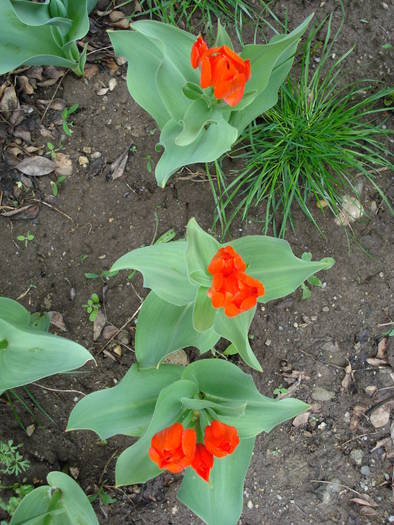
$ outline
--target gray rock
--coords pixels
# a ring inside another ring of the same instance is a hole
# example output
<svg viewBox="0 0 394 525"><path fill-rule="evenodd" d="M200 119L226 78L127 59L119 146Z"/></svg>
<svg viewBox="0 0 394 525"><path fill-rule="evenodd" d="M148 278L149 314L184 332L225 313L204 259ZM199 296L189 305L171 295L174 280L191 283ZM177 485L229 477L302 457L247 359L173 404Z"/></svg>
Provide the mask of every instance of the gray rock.
<svg viewBox="0 0 394 525"><path fill-rule="evenodd" d="M363 455L363 451L360 449L353 449L350 454L350 456L353 462L357 465L361 465L362 463Z"/></svg>
<svg viewBox="0 0 394 525"><path fill-rule="evenodd" d="M366 477L368 477L371 473L369 466L365 465L363 466L362 466L360 470L362 475Z"/></svg>
<svg viewBox="0 0 394 525"><path fill-rule="evenodd" d="M334 398L335 398L335 393L327 390L321 387L316 386L318 387L315 387L312 393L312 398L316 401L328 401Z"/></svg>

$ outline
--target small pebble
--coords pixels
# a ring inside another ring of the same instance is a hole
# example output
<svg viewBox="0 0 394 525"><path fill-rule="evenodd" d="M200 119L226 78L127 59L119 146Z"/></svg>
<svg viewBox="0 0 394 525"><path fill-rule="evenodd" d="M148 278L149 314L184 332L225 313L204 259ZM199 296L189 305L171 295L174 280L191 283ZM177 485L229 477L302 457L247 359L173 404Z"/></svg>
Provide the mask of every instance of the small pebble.
<svg viewBox="0 0 394 525"><path fill-rule="evenodd" d="M329 307L328 306L324 306L322 309L323 312L329 312Z"/></svg>
<svg viewBox="0 0 394 525"><path fill-rule="evenodd" d="M353 449L350 454L350 456L353 462L357 465L361 465L363 457L363 451L360 449Z"/></svg>
<svg viewBox="0 0 394 525"><path fill-rule="evenodd" d="M370 469L367 465L363 465L365 466L362 466L360 470L362 475L366 477L368 477L369 476L371 472L370 473Z"/></svg>

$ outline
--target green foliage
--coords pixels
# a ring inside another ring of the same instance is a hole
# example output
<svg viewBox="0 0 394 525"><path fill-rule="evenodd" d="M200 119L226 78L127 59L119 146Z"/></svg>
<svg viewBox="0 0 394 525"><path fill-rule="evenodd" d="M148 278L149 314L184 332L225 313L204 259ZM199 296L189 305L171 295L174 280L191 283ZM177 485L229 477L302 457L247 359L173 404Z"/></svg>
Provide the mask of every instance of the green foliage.
<svg viewBox="0 0 394 525"><path fill-rule="evenodd" d="M28 460L23 458L18 449L22 448L22 444L14 445L12 439L7 442L0 441L0 473L12 475L18 475L28 469L30 465Z"/></svg>
<svg viewBox="0 0 394 525"><path fill-rule="evenodd" d="M82 308L86 309L86 310L89 315L89 321L94 322L96 319L101 306L99 297L96 293L92 293L86 304L82 305Z"/></svg>
<svg viewBox="0 0 394 525"><path fill-rule="evenodd" d="M47 477L48 485L36 488L25 497L18 506L11 520L10 525L20 525L30 523L37 525L45 525L51 523L58 523L64 525L75 525L79 523L85 525L100 525L87 497L77 483L69 476L61 472L54 471L49 473Z"/></svg>
<svg viewBox="0 0 394 525"><path fill-rule="evenodd" d="M67 177L63 175L57 177L56 181L51 181L52 192L54 197L57 197L59 190L60 185L64 183Z"/></svg>
<svg viewBox="0 0 394 525"><path fill-rule="evenodd" d="M68 68L82 77L86 60L86 46L80 55L76 42L85 36L89 29L89 23L88 12L96 5L96 0L46 0L40 3L35 3L25 0L1 0L0 5L0 75L9 72L23 64L30 65L51 65Z"/></svg>
<svg viewBox="0 0 394 525"><path fill-rule="evenodd" d="M165 150L156 166L155 173L158 184L163 188L170 176L183 166L195 163L214 161L230 149L244 128L259 115L273 106L277 100L277 91L291 68L296 47L311 18L310 17L290 34L277 36L267 45L246 45L241 53L242 59L250 59L252 72L242 101L232 108L222 101L218 101L206 90L198 89L200 72L193 69L190 63L191 50L196 37L175 27L158 22L145 20L133 23L133 31L110 31L109 35L116 53L127 57L129 62L127 80L129 90L133 97L156 121L161 130L160 143ZM218 38L223 42L230 43L229 38L223 27L219 23Z"/></svg>
<svg viewBox="0 0 394 525"><path fill-rule="evenodd" d="M318 229L318 208L325 206L335 215L340 211L343 193L350 191L359 199L359 187L354 176L361 176L375 188L389 208L389 203L376 182L376 173L392 169L391 155L382 138L392 135L392 130L386 129L384 116L390 108L385 105L386 100L391 108L393 88L382 89L376 92L376 85L369 81L363 81L343 86L340 81L344 65L352 50L334 59L332 50L342 26L333 36L331 26L332 15L309 33L301 59L300 74L294 75L281 87L278 104L249 126L240 137L231 156L244 162L244 169L227 178L219 165L216 174L219 180L214 191L218 205L217 210L225 234L236 215L246 221L251 210L266 204L265 214L262 218L264 234L272 226L275 236L284 237L288 225L293 225L292 211L297 205ZM324 43L319 47L318 34L323 28L326 32Z"/></svg>
<svg viewBox="0 0 394 525"><path fill-rule="evenodd" d="M17 236L17 240L21 242L24 242L25 246L26 247L27 247L29 242L31 242L35 238L34 234L30 233L30 231L26 231L28 232L24 235L22 234Z"/></svg>
<svg viewBox="0 0 394 525"><path fill-rule="evenodd" d="M67 430L84 428L96 431L101 438L122 434L139 437L138 441L121 453L116 463L116 482L118 486L145 482L159 475L162 471L149 459L148 452L153 434L177 422L195 421L201 435L212 420L219 420L236 428L240 439L240 444L235 453L225 458L216 459L209 484L201 481L191 470L187 469L178 497L209 525L235 525L241 513L242 505L243 484L253 449L255 436L262 432L268 432L278 424L301 413L308 408L307 404L295 399L274 400L259 393L250 375L244 373L235 365L223 360L201 360L184 367L173 365L162 365L159 369L143 370L134 364L119 384L112 388L89 394L76 405L71 413Z"/></svg>
<svg viewBox="0 0 394 525"><path fill-rule="evenodd" d="M49 323L49 315L31 314L21 305L12 299L0 296L0 341L2 342L0 352L0 394L6 390L30 383L51 375L68 371L81 367L89 360L93 358L87 350L75 342L48 333Z"/></svg>
<svg viewBox="0 0 394 525"><path fill-rule="evenodd" d="M62 113L62 121L63 129L65 134L70 137L71 136L73 131L72 132L73 122L69 121L69 117L78 110L79 106L79 104L74 104L69 108L65 108Z"/></svg>
<svg viewBox="0 0 394 525"><path fill-rule="evenodd" d="M202 230L195 220L191 219L187 225L186 239L137 249L126 254L116 261L110 271L135 268L142 273L144 278L144 286L153 289L145 300L140 312L136 331L135 348L137 359L141 366L147 368L156 366L169 354L181 348L192 346L196 347L203 353L212 349L222 336L232 343L233 353L238 353L248 365L258 370L261 368L250 346L248 333L255 311L251 309L233 318L226 317L222 309L214 309L207 299L207 290L211 285L212 277L207 270L209 263L221 245L211 236ZM246 263L248 274L262 282L265 288L265 295L258 299L263 303L283 297L291 293L320 270L329 269L334 263L333 259L327 258L317 261L305 260L295 257L286 241L265 236L246 236L225 244L233 247Z"/></svg>
<svg viewBox="0 0 394 525"><path fill-rule="evenodd" d="M27 484L17 484L19 483L8 486L4 486L0 485L0 488L6 488L13 491L13 494L9 498L7 502L0 497L0 508L6 512L11 516L14 514L16 509L21 502L25 496L34 490L34 486ZM8 525L8 521L4 520L0 521L0 525Z"/></svg>

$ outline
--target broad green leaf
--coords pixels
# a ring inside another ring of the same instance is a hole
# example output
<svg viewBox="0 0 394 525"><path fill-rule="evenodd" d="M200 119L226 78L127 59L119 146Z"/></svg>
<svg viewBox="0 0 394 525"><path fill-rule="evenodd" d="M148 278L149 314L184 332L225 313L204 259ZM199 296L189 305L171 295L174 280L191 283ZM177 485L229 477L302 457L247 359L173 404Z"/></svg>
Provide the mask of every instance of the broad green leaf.
<svg viewBox="0 0 394 525"><path fill-rule="evenodd" d="M191 281L198 285L209 287L211 286L212 278L208 271L208 267L212 259L219 249L221 245L214 238L202 229L194 218L189 220L186 231L186 255L185 253L188 275Z"/></svg>
<svg viewBox="0 0 394 525"><path fill-rule="evenodd" d="M306 280L315 273L321 270L325 270L331 267L333 263L333 259L323 259L320 261L306 261L298 258L294 255L288 242L281 239L265 236L247 236L242 238L236 239L228 243L241 255L247 266L246 273L262 282L265 288L265 295L259 298L259 302L267 303L269 301L283 297L293 292Z"/></svg>
<svg viewBox="0 0 394 525"><path fill-rule="evenodd" d="M128 60L127 83L128 88L132 96L138 104L146 110L156 121L160 129L170 120L170 116L160 96L157 84L155 80L159 68L163 59L161 51L147 38L143 35L134 31L107 31L116 55L125 56Z"/></svg>
<svg viewBox="0 0 394 525"><path fill-rule="evenodd" d="M215 160L231 148L238 135L238 131L223 118L216 123L212 123L207 129L203 129L196 140L191 144L187 146L177 146L175 142L176 138L182 130L182 126L175 120L169 120L162 129L160 137L160 144L164 146L165 150L156 166L155 174L158 185L164 187L171 175L183 166L203 162L210 162Z"/></svg>
<svg viewBox="0 0 394 525"><path fill-rule="evenodd" d="M181 131L174 141L177 146L187 146L194 142L207 124L216 123L222 118L220 112L214 111L208 107L206 100L202 98L198 98L189 104L186 111L179 118L183 127Z"/></svg>
<svg viewBox="0 0 394 525"><path fill-rule="evenodd" d="M220 338L212 329L202 333L196 331L193 327L192 317L193 303L182 306L178 306L165 302L151 291L144 302L139 314L135 339L135 348L137 360L143 368L157 367L164 357L177 350L190 346L197 347L202 354L212 348Z"/></svg>
<svg viewBox="0 0 394 525"><path fill-rule="evenodd" d="M156 78L157 90L170 117L176 120L181 120L191 103L191 102L184 94L182 89L186 81L185 77L181 74L174 64L166 58L163 58L161 63L158 68L156 74Z"/></svg>
<svg viewBox="0 0 394 525"><path fill-rule="evenodd" d="M199 83L199 71L193 69L190 62L191 49L196 38L195 36L172 25L150 20L141 20L132 24L132 28L148 39L161 50L162 56L166 57L179 71L183 75L187 81Z"/></svg>
<svg viewBox="0 0 394 525"><path fill-rule="evenodd" d="M216 310L212 306L211 300L208 296L208 288L204 287L199 287L193 309L193 328L199 332L204 332L212 328L216 314Z"/></svg>
<svg viewBox="0 0 394 525"><path fill-rule="evenodd" d="M257 89L260 94L268 84L273 68L276 65L281 54L298 42L305 31L313 15L310 15L306 20L290 33L286 35L282 35L267 44L247 45L243 48L241 55L243 59L250 59L252 75L247 85L249 90Z"/></svg>
<svg viewBox="0 0 394 525"><path fill-rule="evenodd" d="M144 278L144 286L151 289L163 300L176 305L181 306L194 301L197 288L190 283L187 278L185 257L186 245L186 241L176 241L168 243L161 243L133 250L124 255L115 262L110 271L116 271L126 269L135 269L141 272Z"/></svg>
<svg viewBox="0 0 394 525"><path fill-rule="evenodd" d="M52 65L71 68L78 74L83 74L80 70L80 58L76 42L86 34L89 28L88 9L86 0L68 0L61 16L51 16L51 10L48 3L42 4L36 4L31 2L10 0L1 0L0 5L0 74L8 72L22 64L35 65Z"/></svg>
<svg viewBox="0 0 394 525"><path fill-rule="evenodd" d="M242 402L242 401L217 402L206 399L197 399L181 398L181 401L184 407L193 410L198 410L198 411L209 408L214 410L218 414L225 416L238 417L244 415L247 404L246 401Z"/></svg>
<svg viewBox="0 0 394 525"><path fill-rule="evenodd" d="M256 370L261 371L263 370L252 350L249 343L248 336L249 328L255 314L256 308L251 309L236 316L230 318L225 315L224 311L221 307L216 314L213 327L215 332L231 342L237 350L244 362Z"/></svg>
<svg viewBox="0 0 394 525"><path fill-rule="evenodd" d="M144 435L133 445L125 450L119 457L116 464L115 477L117 486L128 485L139 483L144 483L160 474L161 471L154 462L150 460L148 453L153 435L176 422L182 415L184 408L180 400L183 397L193 397L197 392L197 385L192 381L184 380L180 380L163 389L159 395L154 413L152 419L148 428Z"/></svg>
<svg viewBox="0 0 394 525"><path fill-rule="evenodd" d="M182 368L172 365L163 365L157 370L139 370L138 365L134 364L119 383L114 387L91 393L79 401L72 411L68 423L67 430L88 429L97 433L101 439L106 439L117 434L140 436L145 432L151 420L160 391L170 384L178 380L182 372Z"/></svg>
<svg viewBox="0 0 394 525"><path fill-rule="evenodd" d="M221 24L220 19L218 19L217 34L215 42L214 47L220 47L224 45L230 48L231 49L233 49L233 47L231 39L228 34L224 26Z"/></svg>
<svg viewBox="0 0 394 525"><path fill-rule="evenodd" d="M11 520L10 525L46 525L50 524L63 525L99 525L97 518L91 505L86 495L76 482L69 476L61 472L53 471L48 474L47 479L49 485L39 487L27 495L18 506Z"/></svg>
<svg viewBox="0 0 394 525"><path fill-rule="evenodd" d="M178 499L187 506L208 525L236 525L242 512L243 500L243 490L244 482L254 447L254 439L241 440L234 453L223 458L215 458L213 467L210 474L210 480L208 484L190 468L186 470L182 484L177 495Z"/></svg>
<svg viewBox="0 0 394 525"><path fill-rule="evenodd" d="M7 346L0 350L0 391L21 386L51 375L68 371L81 367L89 360L93 359L90 353L80 345L70 340L41 331L42 325L30 326L31 316L26 310L27 315L22 312L22 307L12 300L5 298L0 298L0 341L6 340ZM10 306L7 314L3 316L4 308Z"/></svg>
<svg viewBox="0 0 394 525"><path fill-rule="evenodd" d="M187 82L183 87L183 92L185 96L191 100L195 100L202 97L203 93L203 92L199 85L191 82Z"/></svg>
<svg viewBox="0 0 394 525"><path fill-rule="evenodd" d="M226 405L230 403L246 403L244 414L239 416L226 414L211 406L219 420L225 423L236 427L241 439L253 437L264 431L268 432L282 422L294 417L308 409L309 405L297 399L287 398L277 400L261 395L257 389L251 376L241 371L238 367L231 363L223 360L203 360L192 363L183 371L182 378L194 381L198 385L199 391L204 395L204 400Z"/></svg>

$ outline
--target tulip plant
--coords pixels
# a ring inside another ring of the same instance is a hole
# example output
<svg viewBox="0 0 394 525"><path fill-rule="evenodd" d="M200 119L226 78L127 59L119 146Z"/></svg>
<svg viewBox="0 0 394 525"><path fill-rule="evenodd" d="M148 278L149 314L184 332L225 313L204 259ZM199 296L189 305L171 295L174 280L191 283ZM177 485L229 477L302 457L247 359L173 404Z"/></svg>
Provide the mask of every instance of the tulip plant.
<svg viewBox="0 0 394 525"><path fill-rule="evenodd" d="M80 54L77 45L77 41L85 36L89 29L89 19L88 14L93 8L98 0L46 0L39 3L35 3L28 0L0 0L0 75L8 72L23 64L30 65L51 65L68 68L78 75L82 77L86 58L86 49Z"/></svg>
<svg viewBox="0 0 394 525"><path fill-rule="evenodd" d="M126 254L116 261L111 270L136 269L143 274L145 286L151 289L141 308L136 329L135 348L137 360L142 368L156 367L169 354L181 348L195 346L203 353L213 348L222 336L232 343L231 353L239 353L246 364L257 370L261 367L249 344L248 331L256 311L257 303L265 303L285 296L297 289L314 273L331 267L334 262L330 257L315 261L299 259L292 252L288 242L272 237L255 235L239 238L222 245L198 225L194 218L187 224L186 239L139 248Z"/></svg>
<svg viewBox="0 0 394 525"><path fill-rule="evenodd" d="M230 38L219 21L216 40L213 47L209 47L201 36L197 37L176 27L145 19L132 24L133 31L108 31L116 53L128 58L128 88L135 101L145 109L156 121L161 130L160 143L165 150L156 167L155 173L158 185L164 187L172 174L185 165L214 161L230 149L244 128L257 117L275 105L279 88L290 71L298 42L309 24L310 17L291 33L284 35L276 35L268 44L246 45L239 54L235 52Z"/></svg>
<svg viewBox="0 0 394 525"><path fill-rule="evenodd" d="M111 271L133 268L142 272L145 286L151 288L139 314L135 339L136 362L115 387L89 394L73 408L67 430L88 429L95 431L103 440L118 434L137 437L137 441L121 453L116 463L116 484L120 486L147 482L165 470L176 474L186 472L177 497L209 525L236 525L242 510L243 485L252 454L256 436L299 414L309 407L298 399L269 399L258 391L251 376L224 359L201 359L185 367L161 363L164 357L180 348L195 346L203 353L211 350L217 358L215 347L221 336L231 342L231 354L238 352L248 366L261 370L259 362L249 345L248 332L258 302L265 303L291 293L317 271L331 267L334 262L330 257L317 262L295 258L287 241L264 236L247 236L221 245L192 219L187 226L186 239L137 249L121 257L113 266Z"/></svg>
<svg viewBox="0 0 394 525"><path fill-rule="evenodd" d="M48 314L30 313L16 301L5 297L0 297L0 395L6 390L31 383L47 376L72 370L80 367L93 358L89 352L82 346L70 340L47 333L50 323Z"/></svg>

